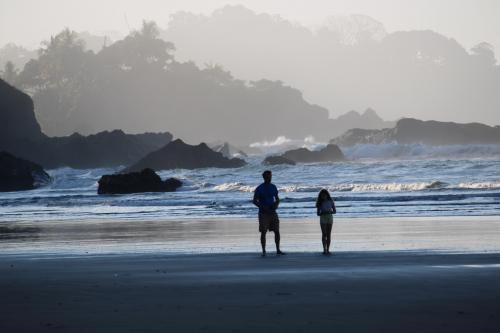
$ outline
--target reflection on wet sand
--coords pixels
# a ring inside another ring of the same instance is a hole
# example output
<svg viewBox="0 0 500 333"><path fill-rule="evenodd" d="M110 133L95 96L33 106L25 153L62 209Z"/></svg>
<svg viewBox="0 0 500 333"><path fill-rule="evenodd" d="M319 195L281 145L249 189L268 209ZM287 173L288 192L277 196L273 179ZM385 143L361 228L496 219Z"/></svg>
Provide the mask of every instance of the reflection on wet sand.
<svg viewBox="0 0 500 333"><path fill-rule="evenodd" d="M13 240L20 239L24 241L29 240L34 240L39 237L40 228L31 226L26 226L28 227L13 225L9 225L1 226L0 224L0 241L8 239L9 240Z"/></svg>
<svg viewBox="0 0 500 333"><path fill-rule="evenodd" d="M166 220L162 221L110 220L20 222L0 223L0 243L3 254L27 254L34 253L87 254L126 253L209 253L254 252L260 249L257 219L204 219L202 220ZM434 218L380 218L336 219L333 228L333 251L393 251L408 250L417 251L428 250L470 252L487 251L500 251L500 220L495 217L484 217ZM298 252L313 252L321 250L321 235L318 219L283 219L281 224L282 236L282 245L287 251Z"/></svg>

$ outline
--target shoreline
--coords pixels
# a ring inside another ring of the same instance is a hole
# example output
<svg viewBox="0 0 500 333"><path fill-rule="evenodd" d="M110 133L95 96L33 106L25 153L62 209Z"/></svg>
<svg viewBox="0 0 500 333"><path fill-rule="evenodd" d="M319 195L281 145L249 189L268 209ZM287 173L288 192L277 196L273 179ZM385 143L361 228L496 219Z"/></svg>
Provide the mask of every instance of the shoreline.
<svg viewBox="0 0 500 333"><path fill-rule="evenodd" d="M118 218L114 217L110 218L105 217L101 218L77 218L55 219L39 219L36 221L30 219L12 220L5 219L0 221L0 225L9 223L14 224L53 223L91 223L114 222L128 223L147 222L169 222L204 221L233 221L237 220L254 221L258 221L257 210L255 216L234 216L230 215L216 216L203 216L198 217L176 216L157 218L140 217L134 218ZM420 220L427 220L431 219L440 220L475 219L488 220L500 220L500 213L496 215L492 214L484 215L436 215L405 215L383 216L351 216L339 217L341 214L334 215L334 221L363 220L385 220L394 221L411 220L415 221ZM315 221L319 223L319 218L312 214L305 216L281 216L278 211L280 221Z"/></svg>
<svg viewBox="0 0 500 333"><path fill-rule="evenodd" d="M194 222L192 221L207 222L224 222L239 221L258 222L258 217L256 214L255 217L225 216L220 217L216 216L200 217L168 217L160 219L156 218L151 219L145 218L98 218L82 219L78 218L58 219L40 220L36 221L32 220L6 220L0 221L0 226L7 224L51 224L55 223L70 224L91 223L89 224L112 223L136 223L140 222L149 223ZM367 220L378 221L396 222L413 221L423 221L436 220L434 222L460 220L470 220L475 219L487 221L500 221L500 215L465 215L455 216L451 215L441 216L378 216L338 217L342 214L338 214L334 216L334 222L343 222ZM312 215L308 217L280 217L281 223L292 222L316 223L319 224L319 217Z"/></svg>

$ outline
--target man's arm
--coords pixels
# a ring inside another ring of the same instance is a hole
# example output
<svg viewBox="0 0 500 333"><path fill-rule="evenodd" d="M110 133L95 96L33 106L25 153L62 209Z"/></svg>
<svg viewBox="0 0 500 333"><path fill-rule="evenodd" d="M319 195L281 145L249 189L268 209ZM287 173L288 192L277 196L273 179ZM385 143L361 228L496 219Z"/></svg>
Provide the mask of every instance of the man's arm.
<svg viewBox="0 0 500 333"><path fill-rule="evenodd" d="M258 197L257 191L254 191L253 204L258 207L260 208L260 205Z"/></svg>
<svg viewBox="0 0 500 333"><path fill-rule="evenodd" d="M274 209L277 209L279 205L280 201L280 199L278 195L278 193L276 193L275 198Z"/></svg>

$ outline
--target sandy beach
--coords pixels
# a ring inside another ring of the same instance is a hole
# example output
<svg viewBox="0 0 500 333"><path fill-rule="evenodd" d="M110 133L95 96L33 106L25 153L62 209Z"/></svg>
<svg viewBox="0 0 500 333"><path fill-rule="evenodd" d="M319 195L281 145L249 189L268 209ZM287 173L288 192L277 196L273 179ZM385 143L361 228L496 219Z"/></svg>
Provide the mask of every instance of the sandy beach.
<svg viewBox="0 0 500 333"><path fill-rule="evenodd" d="M397 219L339 219L334 229L335 254L329 257L318 254L319 230L316 220L282 220L283 249L289 254L279 257L274 255L270 238L269 257L259 257L255 220L168 221L158 222L134 221L101 221L40 223L36 230L32 224L3 223L0 258L1 321L0 330L6 332L60 331L65 332L309 332L313 331L438 332L497 332L500 328L500 221L496 218L468 218Z"/></svg>
<svg viewBox="0 0 500 333"><path fill-rule="evenodd" d="M500 257L496 254L430 254L395 252L345 252L328 257L312 253L291 253L284 257L260 258L254 254L163 255L117 255L111 256L33 259L5 258L0 259L1 308L2 318L0 326L2 332L66 331L71 332L249 332L261 331L268 332L354 331L399 332L498 332L500 325Z"/></svg>

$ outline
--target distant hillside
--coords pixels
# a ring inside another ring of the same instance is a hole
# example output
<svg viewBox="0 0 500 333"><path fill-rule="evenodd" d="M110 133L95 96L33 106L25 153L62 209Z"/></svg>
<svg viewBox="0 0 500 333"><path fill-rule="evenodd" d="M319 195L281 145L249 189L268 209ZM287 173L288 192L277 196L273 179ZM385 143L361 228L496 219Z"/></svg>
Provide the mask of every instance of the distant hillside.
<svg viewBox="0 0 500 333"><path fill-rule="evenodd" d="M38 58L27 63L15 81L17 86L32 93L37 117L45 134L52 136L62 136L77 132L84 135L117 128L134 133L149 131L160 132L168 128L174 135L192 143L223 141L239 147L255 142L274 139L279 136L300 140L310 135L322 142L353 127L381 128L384 123L371 109L360 115L353 111L334 120L330 119L328 109L307 102L300 91L281 82L262 79L247 82L238 79L218 65L207 65L202 68L191 62L178 62L174 56L174 45L159 38L156 24L146 21L141 30L133 32L125 38L103 48L96 53L85 48L81 35L66 29L51 39L41 51Z"/></svg>
<svg viewBox="0 0 500 333"><path fill-rule="evenodd" d="M423 119L450 120L461 122L479 121L490 124L497 124L500 107L500 67L492 45L479 40L477 45L467 49L450 36L446 36L430 30L412 31L386 31L383 23L365 15L355 15L330 17L313 29L273 14L257 12L240 5L227 5L208 15L183 11L173 15L161 36L176 45L178 61L193 60L200 64L207 63L221 64L239 78L246 80L256 80L264 77L270 80L280 80L302 91L306 100L329 109L333 114L338 115L350 110L361 110L369 106L381 112L381 116L386 119L398 119L404 116Z"/></svg>
<svg viewBox="0 0 500 333"><path fill-rule="evenodd" d="M368 109L361 113L354 111L350 111L340 116L329 121L331 135L339 135L350 129L356 128L369 129L381 129L385 128L394 127L396 123L395 121L386 121L381 118L373 109Z"/></svg>
<svg viewBox="0 0 500 333"><path fill-rule="evenodd" d="M409 118L405 118L398 121L395 127L380 130L352 129L338 137L329 141L340 146L352 146L358 144L377 144L395 142L401 144L406 144L419 143L431 145L475 144L500 144L500 126L490 126L478 123L461 124L452 122L424 121Z"/></svg>

